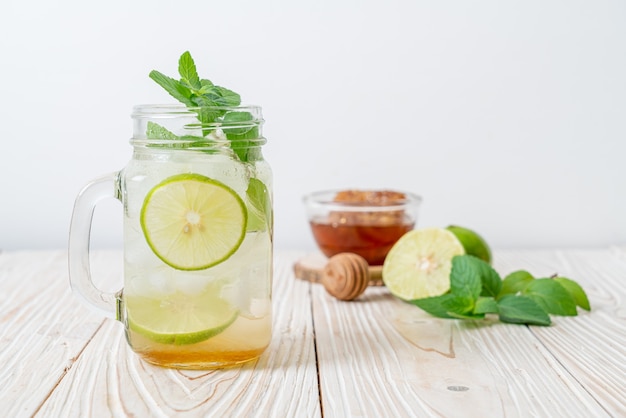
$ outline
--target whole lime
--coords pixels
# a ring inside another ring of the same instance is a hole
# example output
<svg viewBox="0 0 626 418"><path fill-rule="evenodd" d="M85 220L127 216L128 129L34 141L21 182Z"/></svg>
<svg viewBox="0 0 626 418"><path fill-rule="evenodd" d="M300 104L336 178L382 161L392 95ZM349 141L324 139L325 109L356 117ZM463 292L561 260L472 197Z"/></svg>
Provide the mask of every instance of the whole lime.
<svg viewBox="0 0 626 418"><path fill-rule="evenodd" d="M467 228L454 225L452 225L445 228L454 234L464 247L466 254L474 256L490 264L492 260L492 253L490 248L484 238L474 231Z"/></svg>

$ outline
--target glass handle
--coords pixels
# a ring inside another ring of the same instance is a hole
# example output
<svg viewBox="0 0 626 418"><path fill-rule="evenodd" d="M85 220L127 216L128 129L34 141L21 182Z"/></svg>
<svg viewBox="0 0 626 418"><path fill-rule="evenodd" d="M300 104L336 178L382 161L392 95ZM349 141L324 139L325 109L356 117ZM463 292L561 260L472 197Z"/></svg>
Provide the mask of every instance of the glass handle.
<svg viewBox="0 0 626 418"><path fill-rule="evenodd" d="M80 296L87 305L108 317L115 318L117 307L117 293L109 293L99 290L93 282L91 274L89 252L92 219L96 205L102 200L110 198L119 198L118 187L119 172L115 172L94 180L87 184L78 195L75 201L70 226L68 259L69 263L69 275L71 288L73 292Z"/></svg>

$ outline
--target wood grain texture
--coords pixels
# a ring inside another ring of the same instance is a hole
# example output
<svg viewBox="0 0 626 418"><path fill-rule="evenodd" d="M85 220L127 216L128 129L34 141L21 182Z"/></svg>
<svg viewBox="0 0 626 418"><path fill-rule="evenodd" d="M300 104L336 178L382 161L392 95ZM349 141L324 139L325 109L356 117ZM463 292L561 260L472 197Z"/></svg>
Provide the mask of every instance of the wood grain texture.
<svg viewBox="0 0 626 418"><path fill-rule="evenodd" d="M81 308L70 291L67 273L67 257L65 252L28 251L0 253L0 365L0 402L3 416L12 417L31 416L39 407L71 368L74 362L101 325L103 319Z"/></svg>
<svg viewBox="0 0 626 418"><path fill-rule="evenodd" d="M561 317L554 317L554 326L545 328L539 327L532 328L533 333L577 382L594 398L602 400L602 408L612 416L626 416L626 280L626 259L620 259L620 254L614 251L572 251L538 252L517 252L514 257L515 263L521 263L545 272L552 271L581 283L588 294L592 308L591 312L580 311L579 316L571 318Z"/></svg>
<svg viewBox="0 0 626 418"><path fill-rule="evenodd" d="M242 366L210 371L184 371L162 368L145 363L132 353L124 338L122 325L108 319L69 372L39 411L38 416L45 417L75 416L200 417L206 416L225 417L279 417L296 416L317 417L322 413L320 409L310 304L309 283L291 279L291 261L283 262L279 258L275 264L275 280L273 290L274 327L271 345L260 359Z"/></svg>
<svg viewBox="0 0 626 418"><path fill-rule="evenodd" d="M321 285L294 278L293 265L304 253L280 252L275 261L273 341L266 353L257 361L238 367L213 371L180 371L152 366L138 359L127 346L121 324L89 312L69 290L65 251L0 253L0 374L0 407L4 417L114 416L187 417L474 417L626 417L626 247L593 251L495 251L494 267L503 275L522 268L543 277L558 273L581 283L589 295L593 311L574 317L554 317L551 327L530 327L500 323L491 319L476 322L437 319L391 296L384 287L369 287L356 301L340 302L328 294ZM110 291L117 289L121 275L120 252L96 252L92 258L98 281Z"/></svg>
<svg viewBox="0 0 626 418"><path fill-rule="evenodd" d="M626 386L624 324L618 313L624 309L623 290L609 297L612 282L625 276L626 268L607 252L589 254L537 251L496 253L496 269L502 273L524 268L536 274L548 276L556 271L580 282L589 292L594 311L574 318L556 318L552 327L530 327L500 323L494 320L472 321L434 319L412 305L395 300L385 289L368 288L362 299L352 302L341 302L332 298L318 286L312 291L324 417L404 417L564 416L573 417L623 416L626 412L623 390Z"/></svg>

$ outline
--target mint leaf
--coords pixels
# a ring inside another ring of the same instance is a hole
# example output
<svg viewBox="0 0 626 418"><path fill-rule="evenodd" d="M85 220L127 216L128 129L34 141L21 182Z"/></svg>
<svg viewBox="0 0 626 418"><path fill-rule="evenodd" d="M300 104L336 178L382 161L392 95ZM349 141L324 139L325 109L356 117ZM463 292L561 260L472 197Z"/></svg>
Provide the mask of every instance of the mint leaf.
<svg viewBox="0 0 626 418"><path fill-rule="evenodd" d="M206 79L202 79L200 80L201 88L199 92L201 94L212 91L214 85L210 80Z"/></svg>
<svg viewBox="0 0 626 418"><path fill-rule="evenodd" d="M222 128L228 137L232 136L235 139L254 139L258 138L258 126L254 119L253 115L249 112L231 111L224 115L222 124Z"/></svg>
<svg viewBox="0 0 626 418"><path fill-rule="evenodd" d="M205 124L211 124L215 123L217 119L221 117L224 113L224 110L213 108L214 104L203 102L204 99L198 98L197 97L193 99L205 104L199 104L200 108L197 113L200 121Z"/></svg>
<svg viewBox="0 0 626 418"><path fill-rule="evenodd" d="M479 296L496 296L499 292L502 285L502 281L498 273L486 262L474 256L468 255L462 255L453 257L451 277L451 293L467 295L472 295L475 300Z"/></svg>
<svg viewBox="0 0 626 418"><path fill-rule="evenodd" d="M248 213L247 231L271 231L273 221L272 216L271 197L265 184L261 181L255 178L250 178L246 194Z"/></svg>
<svg viewBox="0 0 626 418"><path fill-rule="evenodd" d="M191 100L196 107L208 107L210 106L215 107L219 105L213 101L219 97L209 92L201 95L197 95L193 94ZM220 109L213 109L219 117L225 112ZM211 119L214 120L215 118Z"/></svg>
<svg viewBox="0 0 626 418"><path fill-rule="evenodd" d="M181 82L186 84L193 90L197 91L201 89L202 85L197 73L195 63L190 53L186 50L179 59L179 65L178 70L181 77Z"/></svg>
<svg viewBox="0 0 626 418"><path fill-rule="evenodd" d="M148 121L147 126L146 135L148 139L153 139L174 140L179 139L178 136L173 133L165 128L151 121Z"/></svg>
<svg viewBox="0 0 626 418"><path fill-rule="evenodd" d="M441 318L452 318L448 313L448 309L444 307L443 302L448 299L452 298L452 295L448 294L444 294L444 295L413 300L410 302L428 313L434 316Z"/></svg>
<svg viewBox="0 0 626 418"><path fill-rule="evenodd" d="M450 293L454 294L458 296L466 297L474 301L477 299L481 292L482 284L478 269L476 266L476 262L477 258L465 255L452 257L452 268L450 276Z"/></svg>
<svg viewBox="0 0 626 418"><path fill-rule="evenodd" d="M253 161L259 157L257 148L251 147L251 140L259 138L259 132L258 123L254 120L254 116L248 112L231 111L225 114L222 119L222 129L230 141L233 150L243 162Z"/></svg>
<svg viewBox="0 0 626 418"><path fill-rule="evenodd" d="M192 94L189 88L184 85L178 81L167 76L155 70L150 72L149 77L156 82L167 91L170 95L184 104L188 106L193 106L195 105L191 98Z"/></svg>
<svg viewBox="0 0 626 418"><path fill-rule="evenodd" d="M562 277L558 277L553 280L555 281L565 288L572 297L577 306L578 306L585 310L590 311L590 304L588 298L586 294L580 285L576 282L570 279Z"/></svg>
<svg viewBox="0 0 626 418"><path fill-rule="evenodd" d="M479 297L476 302L473 312L475 314L498 313L499 311L498 305L496 301L493 297Z"/></svg>
<svg viewBox="0 0 626 418"><path fill-rule="evenodd" d="M206 125L210 125L215 123L215 121L223 115L224 111L219 109L215 109L212 104L205 103L204 100L206 99L199 97L195 97L192 99L200 103L197 106L201 107L197 110L198 118L203 125L205 125L203 129L203 134L206 135L215 130L215 127L207 127Z"/></svg>
<svg viewBox="0 0 626 418"><path fill-rule="evenodd" d="M446 314L453 318L458 318L463 317L465 318L472 317L472 313L474 309L475 304L475 300L474 298L461 295L451 294L447 294L445 299L441 300L442 308L446 309Z"/></svg>
<svg viewBox="0 0 626 418"><path fill-rule="evenodd" d="M506 295L511 294L516 294L524 290L529 283L536 279L528 272L523 270L519 270L511 273L504 278L501 289L497 296L498 300L499 299Z"/></svg>
<svg viewBox="0 0 626 418"><path fill-rule="evenodd" d="M451 311L449 311L448 314L449 315L451 319L468 319L475 320L482 319L485 317L485 313L474 313L472 312L464 314L458 314Z"/></svg>
<svg viewBox="0 0 626 418"><path fill-rule="evenodd" d="M481 296L489 296L496 297L499 293L501 289L502 285L502 280L499 274L492 268L490 264L478 258L472 257L476 260L474 263L479 272L481 278L482 288L481 292Z"/></svg>
<svg viewBox="0 0 626 418"><path fill-rule="evenodd" d="M550 314L569 316L573 316L577 315L576 304L573 298L567 290L559 283L551 279L539 279L533 281L526 286L521 294L532 299L545 311Z"/></svg>
<svg viewBox="0 0 626 418"><path fill-rule="evenodd" d="M240 105L241 101L240 95L226 88L218 86L214 86L214 92L218 95L218 99L214 101L219 105L233 107Z"/></svg>
<svg viewBox="0 0 626 418"><path fill-rule="evenodd" d="M154 143L150 144L151 147L160 146L164 146L180 148L187 148L196 146L205 147L208 143L215 142L206 138L197 136L189 135L178 136L162 126L150 121L147 123L146 136L147 139L158 139L171 141L172 140L178 140L182 143L176 144L166 143L162 145ZM209 152L206 149L205 152Z"/></svg>
<svg viewBox="0 0 626 418"><path fill-rule="evenodd" d="M459 316L463 316L473 311L474 301L470 298L449 293L444 295L420 299L412 300L410 302L432 315L441 318L458 318Z"/></svg>
<svg viewBox="0 0 626 418"><path fill-rule="evenodd" d="M522 324L541 325L546 326L551 324L550 317L534 300L528 297L522 296L504 295L498 302L499 318L502 322L518 324Z"/></svg>

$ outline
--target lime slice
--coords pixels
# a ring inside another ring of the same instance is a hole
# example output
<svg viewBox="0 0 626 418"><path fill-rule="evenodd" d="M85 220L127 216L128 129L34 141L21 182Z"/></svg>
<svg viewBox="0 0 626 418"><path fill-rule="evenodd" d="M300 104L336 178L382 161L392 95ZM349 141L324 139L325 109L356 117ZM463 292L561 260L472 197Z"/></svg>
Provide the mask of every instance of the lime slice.
<svg viewBox="0 0 626 418"><path fill-rule="evenodd" d="M452 232L442 228L425 228L408 232L399 239L390 250L384 262L382 273L385 285L393 295L405 300L412 300L441 295L448 291L450 286L449 278L452 266L452 258L465 252L463 246Z"/></svg>
<svg viewBox="0 0 626 418"><path fill-rule="evenodd" d="M445 228L454 233L464 247L466 254L474 256L481 259L487 263L491 263L492 259L491 249L485 240L477 233L469 229L458 226L452 225Z"/></svg>
<svg viewBox="0 0 626 418"><path fill-rule="evenodd" d="M197 174L180 174L169 178L154 187L145 198L140 216L140 223L149 246L160 259L172 267L181 270L202 270L215 265L229 258L240 246L245 236L247 220L247 212L245 204L235 191L219 181Z"/></svg>
<svg viewBox="0 0 626 418"><path fill-rule="evenodd" d="M192 344L206 340L219 334L231 325L238 316L238 312L231 304L220 298L221 283L212 283L200 293L191 295L180 292L158 296L143 296L129 295L124 297L128 316L128 325L130 329L158 343L180 345Z"/></svg>

